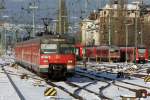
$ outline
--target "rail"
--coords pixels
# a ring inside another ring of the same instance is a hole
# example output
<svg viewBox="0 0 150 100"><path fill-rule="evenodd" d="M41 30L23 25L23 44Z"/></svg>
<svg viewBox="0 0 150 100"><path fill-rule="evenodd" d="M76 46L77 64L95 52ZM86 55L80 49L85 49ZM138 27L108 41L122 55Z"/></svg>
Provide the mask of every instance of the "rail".
<svg viewBox="0 0 150 100"><path fill-rule="evenodd" d="M0 66L2 67L2 69L7 76L9 80L16 92L20 99L21 100L25 100L25 98L18 88L17 87L10 76L7 72L4 67L5 65Z"/></svg>

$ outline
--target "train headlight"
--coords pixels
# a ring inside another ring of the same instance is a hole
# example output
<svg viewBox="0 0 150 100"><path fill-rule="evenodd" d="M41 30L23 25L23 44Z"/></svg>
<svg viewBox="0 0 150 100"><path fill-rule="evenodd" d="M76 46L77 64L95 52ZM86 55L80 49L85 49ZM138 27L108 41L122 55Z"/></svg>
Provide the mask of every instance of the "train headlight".
<svg viewBox="0 0 150 100"><path fill-rule="evenodd" d="M43 60L44 63L48 63L48 60Z"/></svg>
<svg viewBox="0 0 150 100"><path fill-rule="evenodd" d="M42 56L40 57L42 58L47 58L49 57L44 55Z"/></svg>
<svg viewBox="0 0 150 100"><path fill-rule="evenodd" d="M72 60L68 60L68 63L71 64L74 62Z"/></svg>

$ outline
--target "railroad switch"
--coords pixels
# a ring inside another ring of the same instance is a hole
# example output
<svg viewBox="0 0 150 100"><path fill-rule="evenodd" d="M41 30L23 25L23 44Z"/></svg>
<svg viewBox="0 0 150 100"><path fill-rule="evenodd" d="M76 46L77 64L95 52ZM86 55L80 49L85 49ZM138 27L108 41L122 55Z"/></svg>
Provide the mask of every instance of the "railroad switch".
<svg viewBox="0 0 150 100"><path fill-rule="evenodd" d="M26 74L23 74L19 77L22 79L28 79L30 77Z"/></svg>
<svg viewBox="0 0 150 100"><path fill-rule="evenodd" d="M44 96L56 96L57 95L57 91L54 87L51 87L47 88L44 92Z"/></svg>

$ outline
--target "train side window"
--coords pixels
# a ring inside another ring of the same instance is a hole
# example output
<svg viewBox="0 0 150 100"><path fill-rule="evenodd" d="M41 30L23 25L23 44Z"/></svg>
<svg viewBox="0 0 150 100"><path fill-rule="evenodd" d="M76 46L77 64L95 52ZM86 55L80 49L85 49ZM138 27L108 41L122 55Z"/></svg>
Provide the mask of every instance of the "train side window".
<svg viewBox="0 0 150 100"><path fill-rule="evenodd" d="M145 53L145 49L138 49L138 52L141 53Z"/></svg>

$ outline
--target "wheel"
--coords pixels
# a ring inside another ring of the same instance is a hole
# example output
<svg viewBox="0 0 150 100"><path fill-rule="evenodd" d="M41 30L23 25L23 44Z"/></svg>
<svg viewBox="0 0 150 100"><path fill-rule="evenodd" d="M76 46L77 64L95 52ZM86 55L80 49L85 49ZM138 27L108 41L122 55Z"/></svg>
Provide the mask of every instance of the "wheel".
<svg viewBox="0 0 150 100"><path fill-rule="evenodd" d="M53 70L52 66L49 66L48 71L48 78L50 78L51 79L53 74Z"/></svg>

